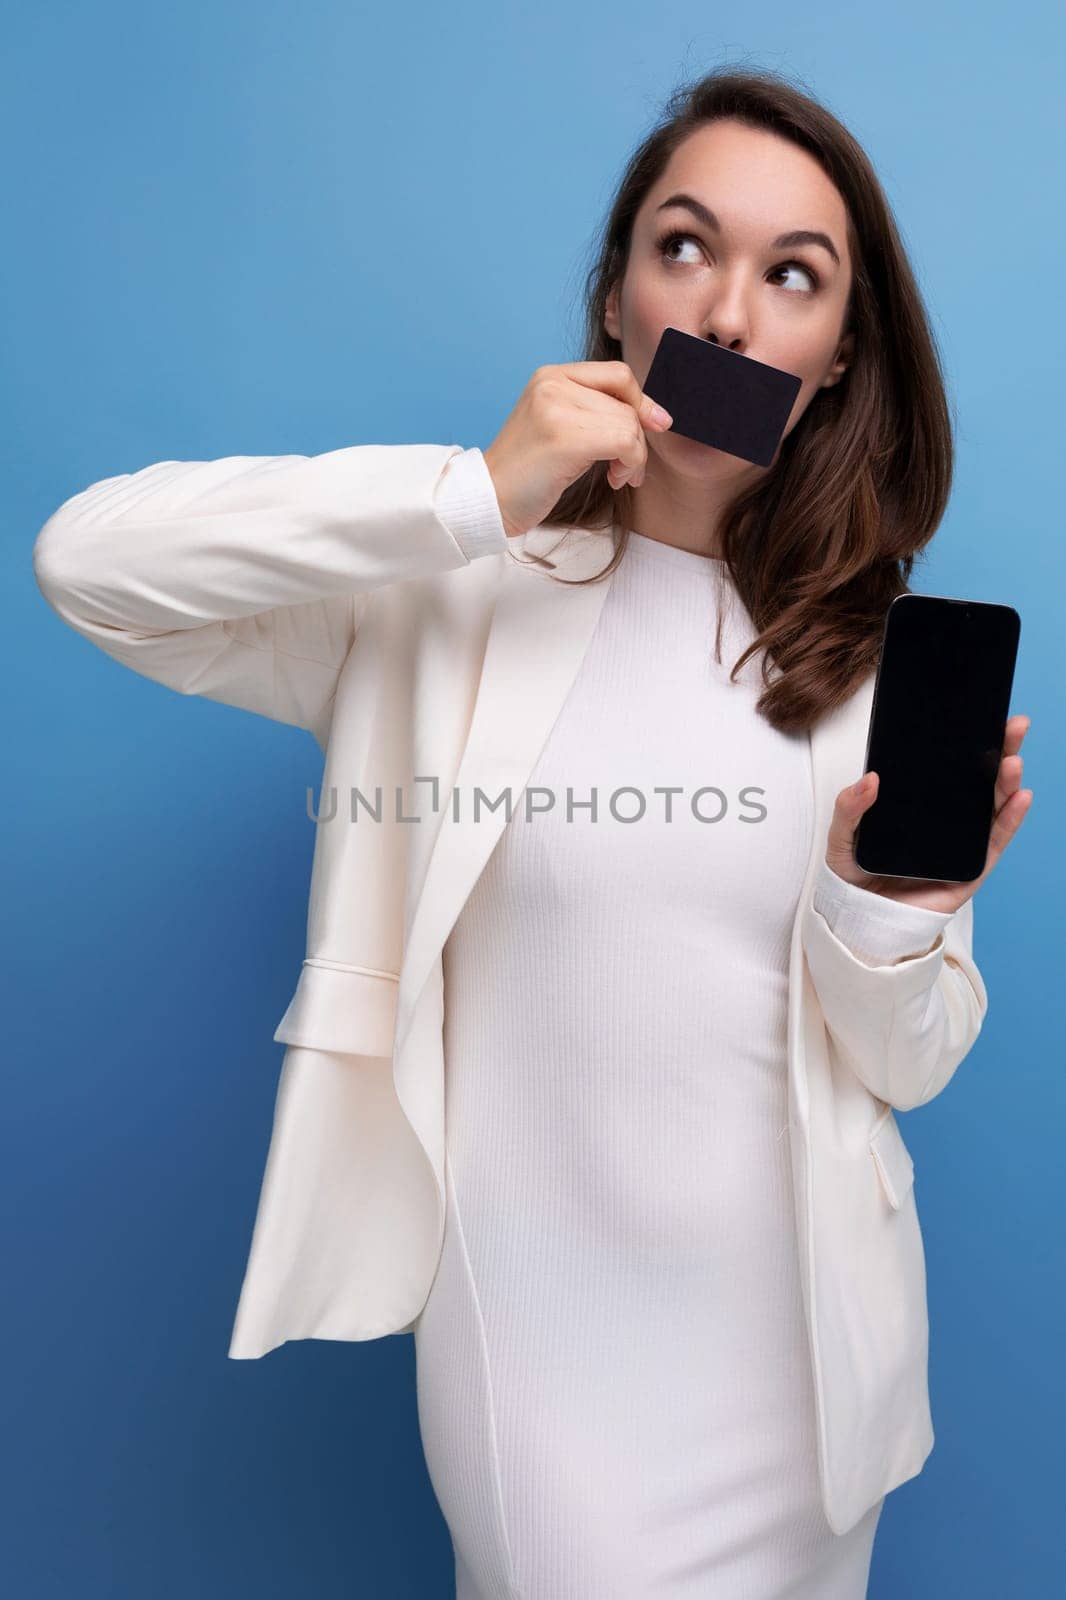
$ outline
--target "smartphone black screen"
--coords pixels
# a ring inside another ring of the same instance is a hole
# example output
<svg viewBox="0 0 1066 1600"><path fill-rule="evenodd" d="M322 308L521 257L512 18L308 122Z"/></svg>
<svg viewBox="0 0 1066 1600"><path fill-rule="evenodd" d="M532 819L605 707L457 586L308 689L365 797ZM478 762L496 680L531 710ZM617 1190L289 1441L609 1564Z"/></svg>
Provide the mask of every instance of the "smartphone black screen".
<svg viewBox="0 0 1066 1600"><path fill-rule="evenodd" d="M864 770L879 773L878 797L860 820L855 836L855 857L860 869L872 874L968 883L983 873L995 806L995 783L1002 752L1020 633L1020 613L1007 605L914 594L898 595L888 610L876 678Z"/></svg>

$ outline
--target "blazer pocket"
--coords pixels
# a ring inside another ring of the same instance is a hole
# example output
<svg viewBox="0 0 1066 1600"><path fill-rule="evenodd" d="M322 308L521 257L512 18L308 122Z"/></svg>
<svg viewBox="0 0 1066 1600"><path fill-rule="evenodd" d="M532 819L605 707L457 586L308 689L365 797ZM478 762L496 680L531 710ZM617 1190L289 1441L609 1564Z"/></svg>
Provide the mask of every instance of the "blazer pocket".
<svg viewBox="0 0 1066 1600"><path fill-rule="evenodd" d="M277 1041L331 1051L391 1058L394 1044L399 975L318 958L305 958L294 994L272 1037Z"/></svg>
<svg viewBox="0 0 1066 1600"><path fill-rule="evenodd" d="M870 1136L869 1147L877 1173L889 1204L895 1210L899 1210L914 1181L913 1161L901 1134L894 1116L889 1107Z"/></svg>

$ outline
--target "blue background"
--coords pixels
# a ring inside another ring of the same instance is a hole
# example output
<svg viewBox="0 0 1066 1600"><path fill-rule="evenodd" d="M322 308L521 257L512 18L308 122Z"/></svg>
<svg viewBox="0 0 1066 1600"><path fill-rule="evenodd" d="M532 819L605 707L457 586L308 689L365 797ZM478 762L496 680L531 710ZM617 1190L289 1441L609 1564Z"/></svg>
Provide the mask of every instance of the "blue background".
<svg viewBox="0 0 1066 1600"><path fill-rule="evenodd" d="M322 770L307 733L161 689L95 651L54 616L33 584L31 544L52 509L90 482L163 459L326 451L359 442L490 444L535 366L580 356L580 290L592 240L629 154L675 83L725 61L794 73L853 129L879 169L926 295L958 419L957 489L915 587L1017 606L1024 623L1012 710L1031 715L1024 781L1036 794L1023 830L977 899L975 951L991 997L984 1032L947 1092L901 1122L914 1159L928 1262L935 1448L922 1474L888 1497L873 1560L873 1600L1050 1595L1058 1586L1064 1415L1062 837L1062 721L1063 30L1051 6L765 4L754 10L665 3L394 8L194 0L172 8L109 3L5 8L0 130L4 152L2 475L8 741L4 801L4 1409L3 1586L28 1597L443 1596L452 1594L450 1543L425 1470L417 1428L412 1338L289 1344L257 1363L226 1358L266 1151L282 1049L271 1037L300 971L313 837L304 795Z"/></svg>

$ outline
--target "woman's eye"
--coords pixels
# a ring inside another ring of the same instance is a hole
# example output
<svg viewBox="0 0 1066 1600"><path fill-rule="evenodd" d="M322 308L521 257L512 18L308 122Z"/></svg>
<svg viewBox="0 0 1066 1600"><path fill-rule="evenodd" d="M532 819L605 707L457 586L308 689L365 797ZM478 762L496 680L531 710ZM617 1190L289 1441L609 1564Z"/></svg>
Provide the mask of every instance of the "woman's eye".
<svg viewBox="0 0 1066 1600"><path fill-rule="evenodd" d="M818 280L811 269L798 262L788 262L775 269L777 273L790 271L794 269L804 274L808 282L808 288L800 292L811 292L818 287Z"/></svg>
<svg viewBox="0 0 1066 1600"><path fill-rule="evenodd" d="M673 244L678 241L686 241L699 245L693 236L675 232L662 236L656 244L660 254L672 260L676 258L667 255Z"/></svg>
<svg viewBox="0 0 1066 1600"><path fill-rule="evenodd" d="M664 234L657 242L657 250L663 258L674 264L685 264L679 257L671 253L675 243L692 243L699 250L699 242L694 236L678 232ZM807 280L806 288L802 285L790 288L789 292L813 293L819 286L819 281L814 271L799 261L784 262L774 269L775 274L792 271L799 271Z"/></svg>

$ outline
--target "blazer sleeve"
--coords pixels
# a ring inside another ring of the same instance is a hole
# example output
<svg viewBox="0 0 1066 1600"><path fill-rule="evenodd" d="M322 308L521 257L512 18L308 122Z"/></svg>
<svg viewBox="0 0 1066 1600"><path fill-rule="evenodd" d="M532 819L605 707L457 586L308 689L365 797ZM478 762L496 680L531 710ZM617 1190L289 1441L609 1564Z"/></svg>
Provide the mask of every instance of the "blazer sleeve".
<svg viewBox="0 0 1066 1600"><path fill-rule="evenodd" d="M985 985L973 958L973 896L952 914L906 905L845 882L822 861L802 927L803 948L828 1032L843 1060L872 1093L898 1110L909 1110L934 1098L947 1084L977 1039L989 1005Z"/></svg>
<svg viewBox="0 0 1066 1600"><path fill-rule="evenodd" d="M33 549L34 576L45 599L65 622L116 660L180 693L199 695L310 730L322 743L339 677L370 595L377 587L459 568L508 546L490 474L480 450L434 444L388 445L366 444L315 455L235 456L204 462L165 461L97 482L60 505L39 531Z"/></svg>

